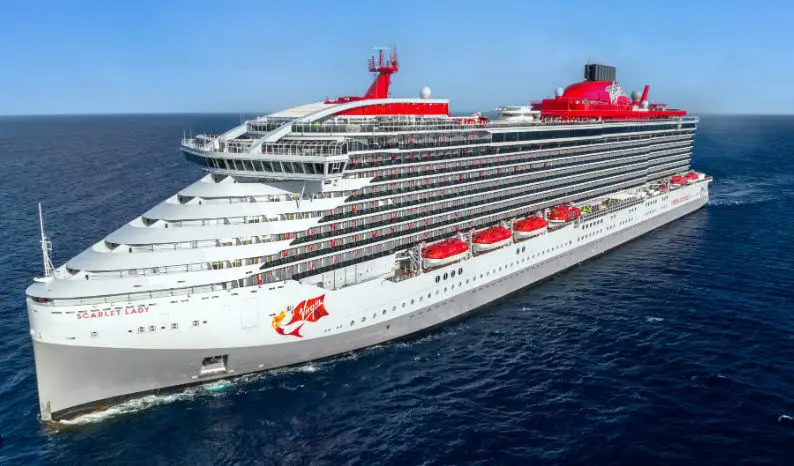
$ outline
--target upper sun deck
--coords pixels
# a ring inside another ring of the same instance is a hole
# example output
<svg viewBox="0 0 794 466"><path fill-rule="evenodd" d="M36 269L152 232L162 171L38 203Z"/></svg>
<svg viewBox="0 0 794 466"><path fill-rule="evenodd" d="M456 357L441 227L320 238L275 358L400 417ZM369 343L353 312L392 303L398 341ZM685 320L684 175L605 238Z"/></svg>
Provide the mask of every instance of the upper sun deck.
<svg viewBox="0 0 794 466"><path fill-rule="evenodd" d="M531 106L502 107L499 113L502 118L492 121L478 113L468 116L450 116L448 100L430 98L430 88L423 88L420 98L392 98L387 95L391 77L399 69L395 53L386 61L381 51L380 60L370 59L369 68L376 75L365 96L331 99L290 108L248 121L220 135L200 135L182 141L182 150L189 161L199 164L207 171L226 175L247 176L278 180L303 180L326 181L342 178L348 159L348 153L402 146L373 141L372 136L389 137L425 133L440 133L437 139L439 147L464 143L468 144L559 137L574 133L543 131L564 128L594 128L587 135L599 135L598 128L617 127L631 125L639 127L663 123L697 123L696 118L686 116L686 112L668 109L664 104L648 104L648 85L641 97L637 92L630 98L615 81L590 81L595 78L606 79L602 74L589 76L586 66L585 81L558 90L556 98L544 100ZM522 133L522 138L494 137L506 133ZM526 137L527 131L537 131L539 136ZM605 130L602 134L611 134L612 130ZM470 133L462 139L460 133Z"/></svg>

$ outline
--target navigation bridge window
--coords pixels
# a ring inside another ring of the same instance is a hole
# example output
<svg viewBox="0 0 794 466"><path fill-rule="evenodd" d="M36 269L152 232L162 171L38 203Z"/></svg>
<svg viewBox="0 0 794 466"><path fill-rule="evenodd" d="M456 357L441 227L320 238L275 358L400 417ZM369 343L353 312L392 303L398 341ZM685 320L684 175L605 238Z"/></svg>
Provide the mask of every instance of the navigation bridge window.
<svg viewBox="0 0 794 466"><path fill-rule="evenodd" d="M286 161L262 160L232 160L202 156L186 152L185 156L188 161L202 166L207 170L217 170L225 172L235 172L235 174L243 174L248 173L281 175L286 178L303 178L306 174L310 178L325 178L327 165L327 175L342 175L346 162L317 163Z"/></svg>

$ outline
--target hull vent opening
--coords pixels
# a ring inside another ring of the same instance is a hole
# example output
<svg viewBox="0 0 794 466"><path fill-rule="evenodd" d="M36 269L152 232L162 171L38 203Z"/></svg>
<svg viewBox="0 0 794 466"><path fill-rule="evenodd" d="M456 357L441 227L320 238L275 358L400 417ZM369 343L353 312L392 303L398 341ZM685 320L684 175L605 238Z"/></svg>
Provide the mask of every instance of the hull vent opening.
<svg viewBox="0 0 794 466"><path fill-rule="evenodd" d="M203 358L201 370L199 375L203 377L208 376L227 374L227 369L228 355L220 355Z"/></svg>

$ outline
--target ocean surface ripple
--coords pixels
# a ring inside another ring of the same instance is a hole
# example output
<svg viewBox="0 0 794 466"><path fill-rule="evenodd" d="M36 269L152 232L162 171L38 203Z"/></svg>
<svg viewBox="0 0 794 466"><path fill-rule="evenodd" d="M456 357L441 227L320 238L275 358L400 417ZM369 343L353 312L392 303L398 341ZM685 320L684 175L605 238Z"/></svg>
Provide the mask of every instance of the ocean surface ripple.
<svg viewBox="0 0 794 466"><path fill-rule="evenodd" d="M708 207L603 256L485 308L470 317L411 338L304 365L170 395L145 397L54 427L39 424L34 367L23 293L41 266L35 203L44 202L48 232L53 240L55 261L58 265L199 177L201 172L183 161L176 147L183 130L217 132L237 123L239 115L170 115L0 118L0 158L3 164L0 266L5 285L0 290L0 464L477 464L792 464L794 460L794 269L792 204L794 199L794 117L703 117L698 134L693 165L715 177Z"/></svg>

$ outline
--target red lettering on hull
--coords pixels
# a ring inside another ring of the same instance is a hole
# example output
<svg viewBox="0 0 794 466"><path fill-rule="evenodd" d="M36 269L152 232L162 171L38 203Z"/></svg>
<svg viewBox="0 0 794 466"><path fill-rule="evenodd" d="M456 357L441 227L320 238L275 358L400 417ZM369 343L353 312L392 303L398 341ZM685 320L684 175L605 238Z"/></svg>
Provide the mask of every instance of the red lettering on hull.
<svg viewBox="0 0 794 466"><path fill-rule="evenodd" d="M88 319L104 318L144 314L149 312L149 305L139 305L125 308L126 309L119 308L108 310L92 310L78 311L77 316L77 320Z"/></svg>

